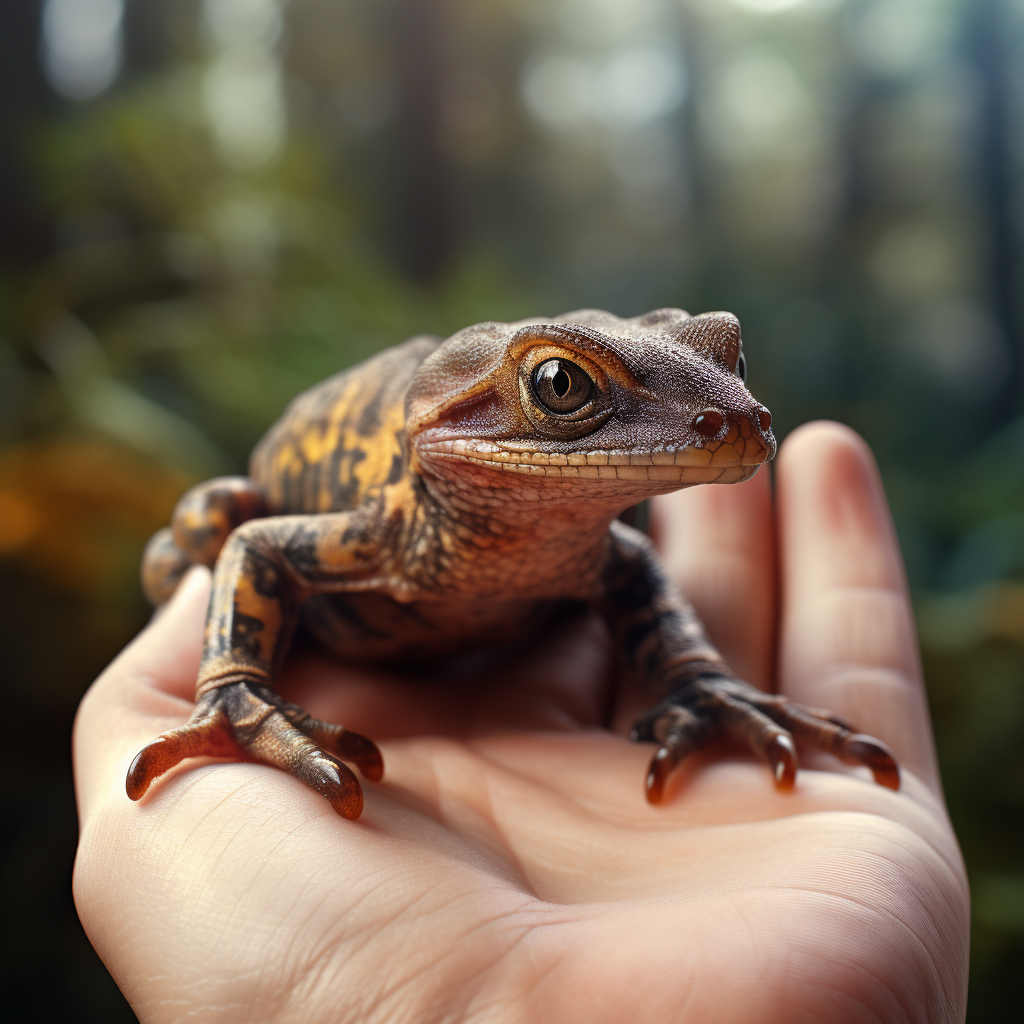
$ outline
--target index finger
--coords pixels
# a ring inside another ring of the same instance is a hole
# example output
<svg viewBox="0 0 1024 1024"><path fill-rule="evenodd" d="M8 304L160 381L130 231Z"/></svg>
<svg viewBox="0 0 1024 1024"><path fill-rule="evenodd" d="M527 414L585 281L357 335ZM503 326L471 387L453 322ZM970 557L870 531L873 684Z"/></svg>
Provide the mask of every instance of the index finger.
<svg viewBox="0 0 1024 1024"><path fill-rule="evenodd" d="M836 423L814 423L796 430L783 445L777 461L778 522L782 594L779 667L780 692L799 702L829 709L851 720L858 730L878 737L894 750L902 766L918 774L936 792L940 786L913 618L902 560L878 471L868 446L852 431Z"/></svg>

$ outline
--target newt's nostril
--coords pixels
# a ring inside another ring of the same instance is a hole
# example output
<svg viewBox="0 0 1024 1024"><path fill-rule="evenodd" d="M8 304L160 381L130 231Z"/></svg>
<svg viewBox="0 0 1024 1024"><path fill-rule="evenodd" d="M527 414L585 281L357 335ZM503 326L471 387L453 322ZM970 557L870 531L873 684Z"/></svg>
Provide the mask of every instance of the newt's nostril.
<svg viewBox="0 0 1024 1024"><path fill-rule="evenodd" d="M762 431L767 432L770 428L772 420L771 413L767 408L761 407L757 414L759 423Z"/></svg>
<svg viewBox="0 0 1024 1024"><path fill-rule="evenodd" d="M695 431L705 437L710 438L715 437L720 431L724 423L724 418L722 414L716 410L712 409L708 409L697 415L693 421L692 426Z"/></svg>

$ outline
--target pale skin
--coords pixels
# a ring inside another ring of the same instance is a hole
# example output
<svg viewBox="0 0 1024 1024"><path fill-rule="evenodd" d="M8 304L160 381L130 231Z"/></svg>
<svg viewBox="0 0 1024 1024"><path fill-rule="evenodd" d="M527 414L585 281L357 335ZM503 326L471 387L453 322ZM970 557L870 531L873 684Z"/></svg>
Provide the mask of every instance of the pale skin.
<svg viewBox="0 0 1024 1024"><path fill-rule="evenodd" d="M207 570L193 569L170 604L96 682L83 701L74 734L81 835L74 880L76 902L87 933L142 1022L536 1022L598 1024L617 1022L956 1022L965 1014L969 904L963 864L943 803L902 565L877 471L864 442L837 424L812 424L791 434L776 459L774 508L767 471L743 485L697 488L655 500L655 534L667 564L737 673L751 682L844 715L891 747L901 763L902 789L893 793L827 756L805 753L793 793L777 793L767 766L722 746L690 759L672 778L664 805L648 806L641 786L652 749L624 737L641 698L616 682L604 628L593 617L557 624L519 660L484 669L485 681L417 678L343 666L311 653L293 659L281 690L315 714L350 726L380 742L387 769L382 785L365 784L366 806L359 821L343 821L319 795L283 771L257 764L185 761L135 805L124 794L125 769L141 744L187 719L192 703L209 582Z"/></svg>

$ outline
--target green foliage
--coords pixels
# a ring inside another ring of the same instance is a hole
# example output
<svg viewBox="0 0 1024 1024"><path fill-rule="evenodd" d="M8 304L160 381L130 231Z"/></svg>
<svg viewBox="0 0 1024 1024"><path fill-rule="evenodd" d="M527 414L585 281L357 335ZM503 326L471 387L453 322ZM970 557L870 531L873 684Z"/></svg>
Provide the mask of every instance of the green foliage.
<svg viewBox="0 0 1024 1024"><path fill-rule="evenodd" d="M445 335L474 320L526 315L532 305L495 260L466 259L432 289L413 282L393 268L359 223L360 196L332 176L313 136L289 139L282 153L257 170L239 171L219 160L200 114L198 68L185 68L166 80L147 83L43 133L36 148L48 199L58 221L62 247L53 260L30 270L18 285L19 301L6 300L7 320L17 325L21 352L41 354L69 393L63 416L103 430L171 466L199 473L240 465L254 441L296 392L388 345L422 331ZM125 416L98 418L97 405L108 406L115 390L125 405ZM82 401L83 379L106 382L96 402ZM148 417L154 428L141 437L131 418ZM197 425L207 443L190 434L185 422Z"/></svg>

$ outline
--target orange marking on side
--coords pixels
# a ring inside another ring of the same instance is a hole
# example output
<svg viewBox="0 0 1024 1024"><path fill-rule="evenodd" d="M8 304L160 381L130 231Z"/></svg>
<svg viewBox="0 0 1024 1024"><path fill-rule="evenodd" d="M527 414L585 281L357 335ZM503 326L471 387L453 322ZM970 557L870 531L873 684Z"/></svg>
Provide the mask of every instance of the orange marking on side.
<svg viewBox="0 0 1024 1024"><path fill-rule="evenodd" d="M338 443L338 428L336 423L330 423L324 431L319 426L310 426L303 435L300 443L303 457L307 463L312 464L320 463L330 456L337 447Z"/></svg>
<svg viewBox="0 0 1024 1024"><path fill-rule="evenodd" d="M345 431L344 448L360 450L365 456L352 467L351 473L359 485L360 498L365 496L371 488L382 486L386 482L391 471L394 457L402 454L395 436L404 426L404 411L401 406L393 405L384 413L378 434L372 439L363 438L350 427Z"/></svg>

